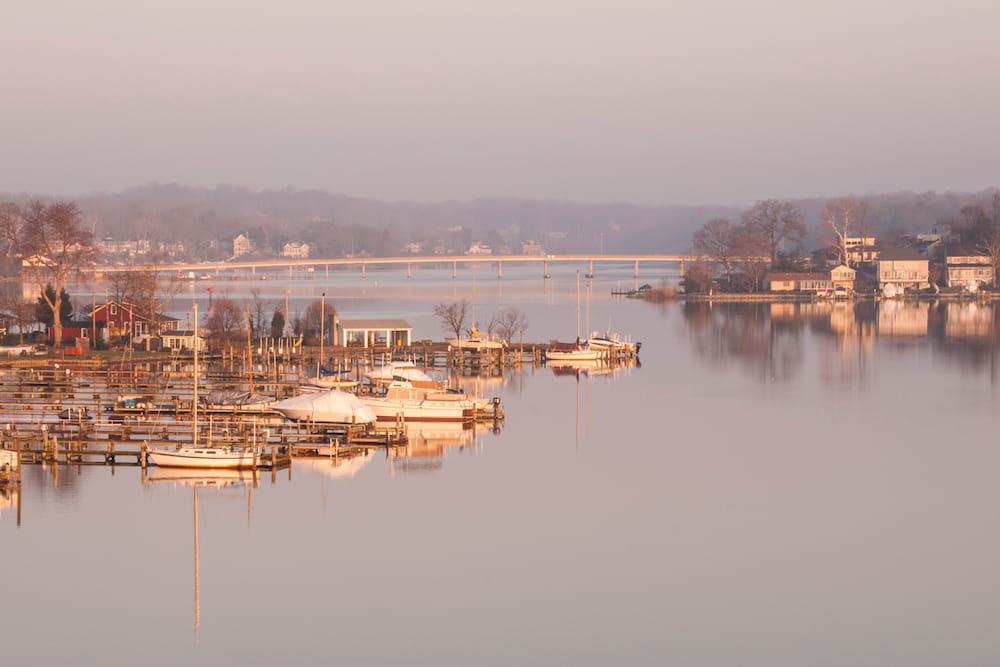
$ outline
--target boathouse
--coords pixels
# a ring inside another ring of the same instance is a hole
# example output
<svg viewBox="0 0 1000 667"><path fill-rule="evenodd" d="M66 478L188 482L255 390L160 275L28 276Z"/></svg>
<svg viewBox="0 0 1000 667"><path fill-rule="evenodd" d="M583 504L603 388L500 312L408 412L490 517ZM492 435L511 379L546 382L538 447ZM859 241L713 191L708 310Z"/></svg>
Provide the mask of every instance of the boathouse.
<svg viewBox="0 0 1000 667"><path fill-rule="evenodd" d="M398 347L411 345L412 328L404 319L360 319L356 320L340 320L339 325L342 346L361 346L365 347L378 346L385 346Z"/></svg>

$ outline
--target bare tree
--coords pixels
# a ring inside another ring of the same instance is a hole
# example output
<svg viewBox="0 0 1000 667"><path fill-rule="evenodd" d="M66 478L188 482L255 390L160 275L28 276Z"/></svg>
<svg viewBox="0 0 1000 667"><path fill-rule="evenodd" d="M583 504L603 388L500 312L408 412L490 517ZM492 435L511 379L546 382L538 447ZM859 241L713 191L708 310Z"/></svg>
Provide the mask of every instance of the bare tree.
<svg viewBox="0 0 1000 667"><path fill-rule="evenodd" d="M528 323L526 315L517 308L511 307L500 312L497 317L497 332L503 340L509 344L512 340L515 334L522 333L527 329Z"/></svg>
<svg viewBox="0 0 1000 667"><path fill-rule="evenodd" d="M250 289L251 298L249 302L249 306L252 312L252 327L254 336L262 337L266 326L266 312L270 302L261 299L262 290L258 286Z"/></svg>
<svg viewBox="0 0 1000 667"><path fill-rule="evenodd" d="M205 323L204 327L209 338L231 341L241 339L245 334L243 326L245 321L244 311L232 300L225 296L216 299L213 305L213 311Z"/></svg>
<svg viewBox="0 0 1000 667"><path fill-rule="evenodd" d="M135 304L144 312L150 323L150 336L147 340L147 350L152 336L160 331L164 312L183 285L174 272L162 269L154 264L153 267L122 272L112 279L112 289L116 300Z"/></svg>
<svg viewBox="0 0 1000 667"><path fill-rule="evenodd" d="M726 275L727 283L731 282L734 257L734 240L736 233L736 229L729 219L716 218L708 221L693 234L693 246L695 251L722 265Z"/></svg>
<svg viewBox="0 0 1000 667"><path fill-rule="evenodd" d="M835 240L840 262L845 265L850 266L850 259L847 242L853 233L861 234L862 252L863 258L864 236L868 231L871 221L871 206L867 200L859 200L852 197L842 197L828 201L822 210L820 216L823 223Z"/></svg>
<svg viewBox="0 0 1000 667"><path fill-rule="evenodd" d="M446 331L453 332L456 339L461 338L461 332L466 329L466 325L469 315L471 306L469 300L462 300L457 302L453 302L449 304L441 303L434 307L434 315L438 317L441 321L442 328Z"/></svg>
<svg viewBox="0 0 1000 667"><path fill-rule="evenodd" d="M744 287L747 291L759 291L768 268L768 262L761 260L771 248L769 241L763 237L753 232L746 225L735 229L732 240L732 250L735 261L739 267L745 282Z"/></svg>
<svg viewBox="0 0 1000 667"><path fill-rule="evenodd" d="M766 251L770 253L772 267L776 264L778 250L784 241L800 241L805 235L804 215L795 205L788 201L773 199L759 200L751 209L744 213L743 219L745 227L764 241L766 246Z"/></svg>
<svg viewBox="0 0 1000 667"><path fill-rule="evenodd" d="M17 324L20 344L24 344L24 334L29 325L36 321L35 312L36 303L23 298L19 284L4 284L4 289L0 290L0 311L5 316Z"/></svg>
<svg viewBox="0 0 1000 667"><path fill-rule="evenodd" d="M91 231L83 226L80 212L75 202L60 202L49 204L36 200L23 207L10 203L0 204L0 237L8 252L22 259L22 263L31 273L40 289L47 284L53 284L52 298L43 290L42 294L53 315L53 326L56 345L62 342L62 296L65 285L80 269L93 262L97 254Z"/></svg>

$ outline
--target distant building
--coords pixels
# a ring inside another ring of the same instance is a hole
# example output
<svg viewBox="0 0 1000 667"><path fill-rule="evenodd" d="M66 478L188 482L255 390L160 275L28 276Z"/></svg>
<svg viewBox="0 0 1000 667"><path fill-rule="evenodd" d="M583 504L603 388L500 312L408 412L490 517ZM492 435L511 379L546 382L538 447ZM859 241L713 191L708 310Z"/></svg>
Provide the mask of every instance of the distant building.
<svg viewBox="0 0 1000 667"><path fill-rule="evenodd" d="M304 259L308 258L310 249L309 244L305 243L291 243L285 243L282 247L281 256L288 258Z"/></svg>
<svg viewBox="0 0 1000 667"><path fill-rule="evenodd" d="M879 251L876 247L876 237L846 237L843 242L846 249L848 263L868 263L876 261L878 257Z"/></svg>
<svg viewBox="0 0 1000 667"><path fill-rule="evenodd" d="M817 272L811 273L770 273L765 276L764 285L766 290L777 292L797 291L802 292L818 292L832 290L834 286L828 274Z"/></svg>
<svg viewBox="0 0 1000 667"><path fill-rule="evenodd" d="M523 241L521 245L521 252L525 255L539 255L543 254L543 250L541 244L533 240Z"/></svg>
<svg viewBox="0 0 1000 667"><path fill-rule="evenodd" d="M162 343L162 349L174 351L194 351L196 343L199 352L205 350L205 341L204 336L199 333L196 340L194 330L171 330L163 332L160 336Z"/></svg>
<svg viewBox="0 0 1000 667"><path fill-rule="evenodd" d="M478 241L472 243L469 249L466 253L468 255L491 255L493 252L491 247L487 244Z"/></svg>
<svg viewBox="0 0 1000 667"><path fill-rule="evenodd" d="M995 280L994 269L991 258L987 255L979 252L956 249L954 251L950 250L946 260L946 283L948 287L963 287L970 281L974 282L977 286L992 285Z"/></svg>
<svg viewBox="0 0 1000 667"><path fill-rule="evenodd" d="M116 256L133 257L139 255L145 255L150 253L151 249L151 244L149 240L114 241L111 237L107 237L102 240L100 246L105 255Z"/></svg>
<svg viewBox="0 0 1000 667"><path fill-rule="evenodd" d="M412 242L404 245L404 251L408 254L419 254L423 252L424 247L422 243L418 242Z"/></svg>
<svg viewBox="0 0 1000 667"><path fill-rule="evenodd" d="M252 244L248 237L244 234L240 234L233 239L233 257L236 258L250 254L252 250Z"/></svg>
<svg viewBox="0 0 1000 667"><path fill-rule="evenodd" d="M842 287L849 292L853 292L855 288L856 270L845 265L840 265L830 270L830 280L834 288Z"/></svg>
<svg viewBox="0 0 1000 667"><path fill-rule="evenodd" d="M898 287L916 289L924 289L929 287L929 260L914 248L890 248L881 251L876 263L876 271L879 289L883 288L888 284L893 284Z"/></svg>

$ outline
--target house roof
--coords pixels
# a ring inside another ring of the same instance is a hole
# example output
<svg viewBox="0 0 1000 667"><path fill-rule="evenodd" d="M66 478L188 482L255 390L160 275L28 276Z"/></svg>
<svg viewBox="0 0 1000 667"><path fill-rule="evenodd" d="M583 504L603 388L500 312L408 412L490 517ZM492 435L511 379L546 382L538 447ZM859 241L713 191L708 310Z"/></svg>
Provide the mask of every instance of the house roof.
<svg viewBox="0 0 1000 667"><path fill-rule="evenodd" d="M819 272L814 272L812 273L771 273L767 274L767 279L772 280L827 280L830 278L827 274Z"/></svg>
<svg viewBox="0 0 1000 667"><path fill-rule="evenodd" d="M385 330L389 329L393 330L408 329L412 329L411 325L403 319L355 319L353 320L340 320L339 324L342 330Z"/></svg>
<svg viewBox="0 0 1000 667"><path fill-rule="evenodd" d="M919 251L913 248L907 248L888 248L881 251L879 261L909 261L928 260Z"/></svg>
<svg viewBox="0 0 1000 667"><path fill-rule="evenodd" d="M169 331L165 331L160 334L161 336L182 337L193 337L196 333L192 330L173 330ZM204 337L204 335L199 333L199 337Z"/></svg>

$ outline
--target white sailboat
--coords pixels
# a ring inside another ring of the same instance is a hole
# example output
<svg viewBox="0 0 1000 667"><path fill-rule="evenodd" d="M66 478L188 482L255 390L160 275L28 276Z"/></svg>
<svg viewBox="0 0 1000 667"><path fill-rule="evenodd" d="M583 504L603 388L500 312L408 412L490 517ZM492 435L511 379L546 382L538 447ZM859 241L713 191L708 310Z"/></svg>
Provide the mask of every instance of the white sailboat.
<svg viewBox="0 0 1000 667"><path fill-rule="evenodd" d="M602 358L603 354L602 350L590 347L587 341L581 341L580 306L580 274L577 270L576 278L577 300L577 336L576 343L553 343L545 353L545 361L593 361Z"/></svg>
<svg viewBox="0 0 1000 667"><path fill-rule="evenodd" d="M258 447L231 446L227 445L219 446L209 443L205 445L199 444L198 419L198 357L199 349L197 304L194 303L194 378L192 428L192 443L188 445L179 445L175 449L151 448L148 453L150 460L156 465L164 467L243 469L258 468L260 461L260 452Z"/></svg>

